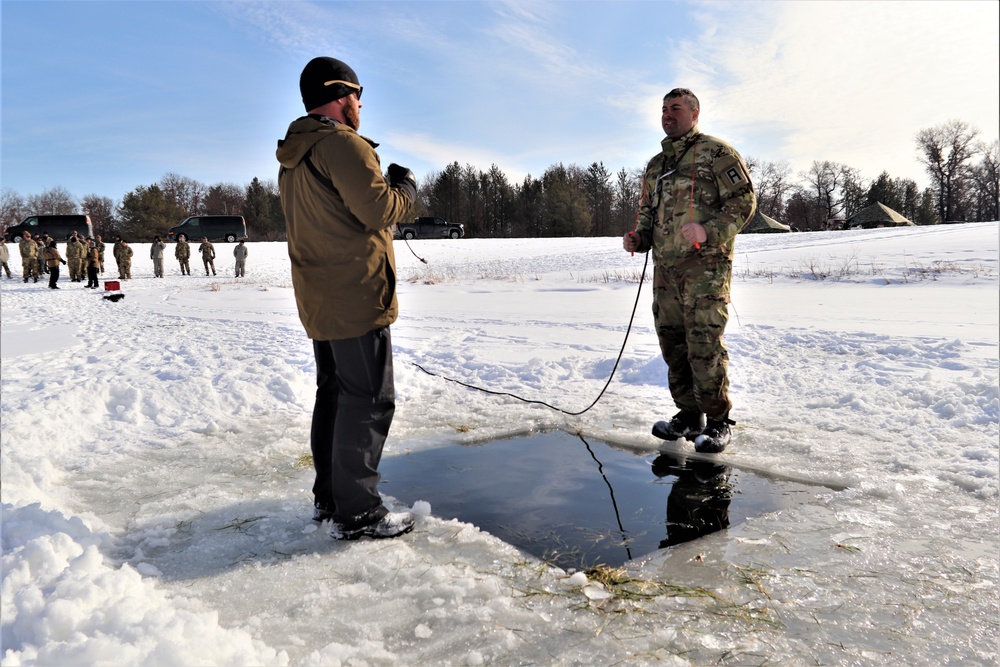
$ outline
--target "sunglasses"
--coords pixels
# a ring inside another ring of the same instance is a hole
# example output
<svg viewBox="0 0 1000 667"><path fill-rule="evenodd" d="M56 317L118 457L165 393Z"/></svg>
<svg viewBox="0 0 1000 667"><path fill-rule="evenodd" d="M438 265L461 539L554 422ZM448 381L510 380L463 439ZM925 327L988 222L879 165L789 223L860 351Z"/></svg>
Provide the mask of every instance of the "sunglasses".
<svg viewBox="0 0 1000 667"><path fill-rule="evenodd" d="M360 100L363 91L363 87L357 84L348 81L340 80L332 80L324 82L324 86L328 86L336 84L341 84L350 88L354 90L357 96L357 99Z"/></svg>

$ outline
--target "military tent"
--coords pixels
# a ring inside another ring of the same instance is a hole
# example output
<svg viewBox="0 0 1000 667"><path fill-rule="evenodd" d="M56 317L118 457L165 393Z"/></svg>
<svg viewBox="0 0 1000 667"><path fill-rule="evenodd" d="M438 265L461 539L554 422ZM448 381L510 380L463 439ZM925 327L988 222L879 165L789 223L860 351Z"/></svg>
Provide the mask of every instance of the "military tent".
<svg viewBox="0 0 1000 667"><path fill-rule="evenodd" d="M758 210L747 225L742 231L744 233L763 233L790 232L791 228L764 214Z"/></svg>
<svg viewBox="0 0 1000 667"><path fill-rule="evenodd" d="M850 228L869 228L903 226L914 226L914 223L895 211L880 202L876 202L858 211L847 219L845 227Z"/></svg>

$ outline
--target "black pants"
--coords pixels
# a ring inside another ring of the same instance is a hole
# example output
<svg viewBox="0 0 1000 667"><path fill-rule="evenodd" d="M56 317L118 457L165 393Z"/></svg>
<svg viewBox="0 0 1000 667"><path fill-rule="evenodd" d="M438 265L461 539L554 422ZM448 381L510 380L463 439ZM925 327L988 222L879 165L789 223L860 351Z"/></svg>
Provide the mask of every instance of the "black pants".
<svg viewBox="0 0 1000 667"><path fill-rule="evenodd" d="M98 267L94 266L87 266L88 282L88 287L92 287L95 288L99 286L98 273Z"/></svg>
<svg viewBox="0 0 1000 667"><path fill-rule="evenodd" d="M59 277L60 270L58 265L49 268L49 288L53 289L57 288L57 284Z"/></svg>
<svg viewBox="0 0 1000 667"><path fill-rule="evenodd" d="M316 506L332 513L333 519L349 528L369 524L382 518L386 513L377 489L380 477L377 470L395 409L391 340L389 328L385 327L356 338L332 341L313 341L317 370L317 390L311 428L311 446L316 474L313 490Z"/></svg>

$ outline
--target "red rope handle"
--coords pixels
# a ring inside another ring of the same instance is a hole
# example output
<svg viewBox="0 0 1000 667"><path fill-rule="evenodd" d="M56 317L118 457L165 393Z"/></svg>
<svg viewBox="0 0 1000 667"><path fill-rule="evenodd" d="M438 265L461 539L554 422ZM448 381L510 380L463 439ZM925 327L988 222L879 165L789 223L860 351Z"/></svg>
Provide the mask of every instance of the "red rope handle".
<svg viewBox="0 0 1000 667"><path fill-rule="evenodd" d="M691 181L689 203L690 208L689 211L690 220L694 222L694 215L693 211L694 199L695 182L697 159L697 137L693 146L693 162L691 174ZM700 244L696 241L694 245L697 250L700 250Z"/></svg>

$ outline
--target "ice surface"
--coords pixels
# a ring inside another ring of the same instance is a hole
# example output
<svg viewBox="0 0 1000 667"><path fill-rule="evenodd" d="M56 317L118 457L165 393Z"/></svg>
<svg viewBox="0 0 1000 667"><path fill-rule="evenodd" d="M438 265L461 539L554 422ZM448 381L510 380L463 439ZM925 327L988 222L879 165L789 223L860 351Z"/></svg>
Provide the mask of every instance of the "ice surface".
<svg viewBox="0 0 1000 667"><path fill-rule="evenodd" d="M335 543L310 521L310 470L304 466L315 371L310 346L297 320L284 244L252 243L246 278L182 276L168 260L166 279L154 279L140 243L125 300L113 304L67 280L59 293L18 281L0 281L3 523L2 664L230 665L577 664L995 664L998 659L998 223L744 237L738 240L729 341L735 442L721 458L740 467L850 488L634 561L614 577L569 572L547 566L468 523L441 518L428 503L415 503L416 531L398 540ZM469 390L421 373L412 362L452 378L581 410L598 395L620 347L642 264L613 239L415 241L426 267L399 249L400 317L393 327L398 407L385 456L554 428L657 451L648 425L673 413L649 311L648 283L618 375L597 407L578 418Z"/></svg>

